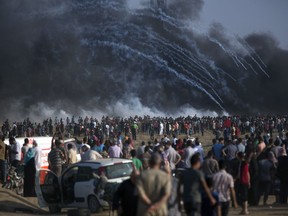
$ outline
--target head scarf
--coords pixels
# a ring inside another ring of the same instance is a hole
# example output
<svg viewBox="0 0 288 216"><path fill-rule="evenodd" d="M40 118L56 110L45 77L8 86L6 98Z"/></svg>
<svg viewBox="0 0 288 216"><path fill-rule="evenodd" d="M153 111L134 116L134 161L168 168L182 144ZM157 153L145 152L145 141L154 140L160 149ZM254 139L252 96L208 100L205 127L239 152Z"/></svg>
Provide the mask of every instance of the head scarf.
<svg viewBox="0 0 288 216"><path fill-rule="evenodd" d="M34 159L35 154L35 150L33 148L29 148L26 154L25 153L24 164L25 166L33 157Z"/></svg>

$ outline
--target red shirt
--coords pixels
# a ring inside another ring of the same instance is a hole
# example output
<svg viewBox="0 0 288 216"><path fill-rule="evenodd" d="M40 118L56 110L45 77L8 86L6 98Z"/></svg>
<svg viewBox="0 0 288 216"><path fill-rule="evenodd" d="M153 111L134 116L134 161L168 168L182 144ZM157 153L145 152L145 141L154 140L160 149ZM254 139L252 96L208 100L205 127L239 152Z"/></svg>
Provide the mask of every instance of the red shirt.
<svg viewBox="0 0 288 216"><path fill-rule="evenodd" d="M243 162L241 163L240 172L240 180L241 184L248 185L249 185L250 181L249 183L249 164L247 162Z"/></svg>

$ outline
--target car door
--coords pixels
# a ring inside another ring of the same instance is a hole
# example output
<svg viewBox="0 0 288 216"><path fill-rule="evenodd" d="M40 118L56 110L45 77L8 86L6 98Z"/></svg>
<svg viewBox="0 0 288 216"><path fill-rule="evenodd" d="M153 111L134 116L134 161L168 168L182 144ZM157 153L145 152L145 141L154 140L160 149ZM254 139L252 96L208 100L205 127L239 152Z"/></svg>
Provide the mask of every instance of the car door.
<svg viewBox="0 0 288 216"><path fill-rule="evenodd" d="M60 203L61 201L61 191L59 185L59 180L57 176L52 171L45 169L40 169L36 174L35 184L35 188L38 200L40 207L46 207L50 204Z"/></svg>
<svg viewBox="0 0 288 216"><path fill-rule="evenodd" d="M92 173L92 168L88 166L79 166L79 169L77 175L75 186L75 201L78 203L82 203L83 205L87 205L84 203L87 203L87 198L89 195L94 193L94 188L95 190L94 183L95 179L93 178Z"/></svg>

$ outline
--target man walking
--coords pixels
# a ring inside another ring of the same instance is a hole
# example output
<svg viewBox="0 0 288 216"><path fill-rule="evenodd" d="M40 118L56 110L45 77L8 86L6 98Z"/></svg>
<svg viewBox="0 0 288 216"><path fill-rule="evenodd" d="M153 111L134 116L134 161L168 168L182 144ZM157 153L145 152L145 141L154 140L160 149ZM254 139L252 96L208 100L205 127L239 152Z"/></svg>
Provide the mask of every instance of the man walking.
<svg viewBox="0 0 288 216"><path fill-rule="evenodd" d="M231 199L231 195L232 195L232 199L234 203L234 207L237 208L238 206L236 200L235 192L234 187L234 182L233 178L230 174L226 172L226 165L224 160L220 160L219 163L219 167L220 171L215 174L214 173L213 179L214 185L213 187L213 191L218 193L221 206L221 215L223 216L227 216L229 211L229 207Z"/></svg>
<svg viewBox="0 0 288 216"><path fill-rule="evenodd" d="M180 178L177 191L179 200L178 199L179 205L180 207L181 205L181 199L183 200L184 204L185 211L187 215L188 216L201 216L201 205L202 199L201 192L200 188L202 187L203 189L210 201L212 206L216 204L216 201L212 195L212 194L206 183L206 181L204 177L204 174L199 170L201 166L201 160L199 154L196 154L191 157L190 164L191 162L191 168L185 170ZM183 193L182 195L181 188L183 184Z"/></svg>

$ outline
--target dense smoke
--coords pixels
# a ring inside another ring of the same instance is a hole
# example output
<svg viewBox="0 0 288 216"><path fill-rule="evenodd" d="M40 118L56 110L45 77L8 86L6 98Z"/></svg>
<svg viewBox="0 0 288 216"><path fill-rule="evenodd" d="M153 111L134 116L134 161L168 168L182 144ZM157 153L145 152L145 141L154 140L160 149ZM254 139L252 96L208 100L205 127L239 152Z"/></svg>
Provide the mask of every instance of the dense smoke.
<svg viewBox="0 0 288 216"><path fill-rule="evenodd" d="M0 109L0 117L24 117L29 115L35 118L43 116L92 113L116 115L141 114L176 114L187 113L187 109L193 107L191 115L201 113L206 114L227 112L232 113L284 113L288 107L288 101L285 97L285 90L288 77L288 51L280 48L273 36L265 34L253 34L245 38L227 37L220 24L214 24L208 33L203 34L191 27L191 22L197 19L203 5L203 1L197 0L144 1L118 0L34 0L28 1L10 0L0 2L0 24L1 28L0 41L0 97L2 101Z"/></svg>

